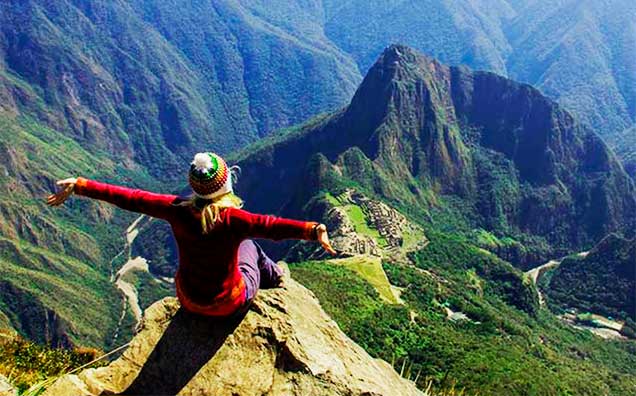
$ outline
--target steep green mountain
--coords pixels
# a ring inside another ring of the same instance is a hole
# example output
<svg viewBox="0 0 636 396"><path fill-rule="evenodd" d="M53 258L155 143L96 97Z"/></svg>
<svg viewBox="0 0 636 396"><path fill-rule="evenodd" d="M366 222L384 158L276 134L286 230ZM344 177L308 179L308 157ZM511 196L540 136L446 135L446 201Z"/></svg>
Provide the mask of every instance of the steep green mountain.
<svg viewBox="0 0 636 396"><path fill-rule="evenodd" d="M591 1L567 1L541 0L523 3L518 9L518 14L505 29L511 46L514 50L507 59L508 75L517 80L530 83L574 113L582 120L592 125L599 134L611 136L636 123L636 61L632 55L636 49L636 27L633 22L636 17L636 3L628 0L614 0L605 2Z"/></svg>
<svg viewBox="0 0 636 396"><path fill-rule="evenodd" d="M625 169L632 177L636 179L636 125L624 131L607 137L608 145L614 149L618 157L622 159Z"/></svg>
<svg viewBox="0 0 636 396"><path fill-rule="evenodd" d="M404 0L387 0L372 2L356 0L323 0L325 15L325 31L329 38L354 57L363 71L369 69L386 46L395 43L403 43L450 64L466 64L478 69L492 70L500 74L506 74L506 56L512 50L504 31L504 23L517 15L515 8L505 0L482 0L467 2L447 2L431 0L408 1Z"/></svg>
<svg viewBox="0 0 636 396"><path fill-rule="evenodd" d="M118 215L110 208L74 199L61 209L46 208L44 204L46 195L54 189L54 181L72 174L97 175L108 180L129 180L133 183L154 186L150 177L139 171L135 174L124 165L114 161L104 152L90 153L70 138L27 117L11 115L0 111L0 246L0 272L1 276L0 321L2 328L12 328L32 340L66 347L72 343L84 345L109 346L122 314L122 297L110 280L112 268L110 261L123 246L123 236L114 230L124 227L130 220L130 216Z"/></svg>
<svg viewBox="0 0 636 396"><path fill-rule="evenodd" d="M236 158L244 171L238 189L253 210L293 215L321 214L320 191L329 191L337 195L343 188L351 187L378 197L423 222L445 229L472 235L482 229L496 238L500 256L524 267L563 253L589 246L613 231L634 233L636 202L634 185L607 147L591 130L576 122L570 114L532 88L486 72L472 72L464 68L447 67L404 46L390 46L370 70L347 108L330 116L320 118L245 150Z"/></svg>
<svg viewBox="0 0 636 396"><path fill-rule="evenodd" d="M561 311L571 308L584 312L590 312L622 320L631 319L633 324L636 320L636 240L630 240L611 234L603 240L584 257L568 257L550 274L550 278L545 287L549 304Z"/></svg>
<svg viewBox="0 0 636 396"><path fill-rule="evenodd" d="M321 28L309 14L292 18L285 29L261 17L256 3L245 6L232 2L201 1L186 5L161 1L49 1L0 2L0 228L2 281L0 297L0 325L13 328L29 339L66 346L72 343L107 347L118 338L124 340L134 321L113 282L125 240L124 231L135 217L110 208L77 200L55 210L44 207L44 197L55 189L54 180L79 175L169 192L181 180L192 153L209 148L224 153L254 140L273 129L303 120L316 113L338 107L351 96L359 77L355 64L321 35ZM142 300L155 295L147 286L155 281L140 273L130 280L139 285Z"/></svg>
<svg viewBox="0 0 636 396"><path fill-rule="evenodd" d="M438 389L464 389L468 394L537 395L629 394L636 390L634 342L607 342L584 330L577 329L541 307L531 279L510 263L524 267L592 244L611 231L633 233L636 200L633 183L600 138L535 89L487 72L473 72L464 68L447 67L404 46L389 46L370 70L348 106L332 115L322 116L250 146L233 158L243 169L237 189L251 210L324 221L331 231L333 243L343 258L327 259L316 245L301 242L286 254L293 275L315 292L325 309L348 335L376 356L384 358L424 388L431 380Z"/></svg>
<svg viewBox="0 0 636 396"><path fill-rule="evenodd" d="M450 64L489 70L535 86L608 137L633 125L636 120L636 68L631 54L636 47L635 6L630 0L596 1L526 1L484 0L465 2L414 1L394 0L377 2L347 1L252 1L243 3L200 0L187 5L172 1L140 0L103 3L66 0L55 3L31 0L16 5L2 4L0 40L0 92L4 106L19 107L45 121L45 125L63 129L82 142L106 149L151 168L155 175L178 177L178 163L202 145L226 153L275 129L300 122L312 115L341 106L350 96L361 77L357 67L366 72L384 47L395 42L405 43ZM45 115L35 110L24 93L18 92L18 78L33 86L53 111Z"/></svg>
<svg viewBox="0 0 636 396"><path fill-rule="evenodd" d="M185 7L176 2L154 1L113 2L73 1L50 2L31 0L17 4L3 3L0 7L0 82L4 108L34 117L46 125L62 132L94 150L107 150L120 159L141 163L163 178L181 176L180 166L196 149L209 148L226 153L276 128L301 121L316 113L339 106L350 96L359 78L355 65L334 46L324 43L318 34L306 35L281 29L252 13L249 8L233 2L200 1ZM311 18L299 16L296 24L311 22ZM40 109L39 103L46 105L47 111ZM306 29L318 31L318 27Z"/></svg>
<svg viewBox="0 0 636 396"><path fill-rule="evenodd" d="M518 81L530 83L551 98L556 100L601 134L610 135L619 132L636 123L636 63L633 54L636 49L636 3L630 0L593 1L562 0L486 0L459 2L389 0L370 2L355 0L340 1L324 0L326 35L356 60L363 71L371 66L384 47L397 42L411 46L452 65L465 64L473 68L493 71Z"/></svg>

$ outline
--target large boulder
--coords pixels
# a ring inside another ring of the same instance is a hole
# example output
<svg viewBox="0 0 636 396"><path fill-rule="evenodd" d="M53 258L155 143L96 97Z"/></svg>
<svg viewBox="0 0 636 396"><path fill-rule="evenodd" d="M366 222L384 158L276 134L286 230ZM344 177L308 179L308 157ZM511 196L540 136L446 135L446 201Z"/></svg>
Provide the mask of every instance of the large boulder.
<svg viewBox="0 0 636 396"><path fill-rule="evenodd" d="M68 375L61 378L48 389L45 396L65 396L118 394L135 395L341 395L423 395L413 383L403 378L385 361L373 358L343 333L332 319L324 312L313 293L289 278L284 289L262 290L246 316L233 321L221 321L193 315L180 308L176 298L165 298L148 308L140 330L122 356L106 367L85 370L78 375Z"/></svg>
<svg viewBox="0 0 636 396"><path fill-rule="evenodd" d="M16 390L9 381L6 377L0 374L0 396L13 396L17 395L17 391Z"/></svg>

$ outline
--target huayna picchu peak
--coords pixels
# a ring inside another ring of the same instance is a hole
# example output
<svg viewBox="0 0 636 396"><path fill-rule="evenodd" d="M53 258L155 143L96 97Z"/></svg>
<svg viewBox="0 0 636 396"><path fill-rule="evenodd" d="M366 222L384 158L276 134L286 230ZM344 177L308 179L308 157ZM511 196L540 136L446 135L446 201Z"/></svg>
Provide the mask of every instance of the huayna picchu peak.
<svg viewBox="0 0 636 396"><path fill-rule="evenodd" d="M523 246L522 251L501 251L502 255L523 266L538 263L545 258L592 245L611 231L633 234L636 222L636 195L633 183L613 154L596 134L536 89L488 72L474 72L462 67L448 67L405 46L394 45L386 49L369 71L348 106L337 113L317 118L283 136L275 136L243 151L238 157L244 175L237 188L255 210L299 214L317 192L352 185L413 213L427 213L423 218L435 222L437 217L453 210L462 220L464 229L482 228L497 235L513 236Z"/></svg>

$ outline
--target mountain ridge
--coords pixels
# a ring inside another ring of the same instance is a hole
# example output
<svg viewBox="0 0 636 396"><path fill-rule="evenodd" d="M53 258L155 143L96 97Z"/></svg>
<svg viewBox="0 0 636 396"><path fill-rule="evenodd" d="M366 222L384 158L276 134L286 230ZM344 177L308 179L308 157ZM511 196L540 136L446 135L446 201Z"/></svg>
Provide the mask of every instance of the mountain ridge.
<svg viewBox="0 0 636 396"><path fill-rule="evenodd" d="M269 147L266 142L235 157L245 173L237 189L257 211L281 211L290 215L301 215L301 202L307 202L331 178L344 178L403 207L415 206L427 213L441 196L454 195L479 208L484 218L478 225L497 232L515 229L545 238L559 248L576 248L595 242L613 230L630 232L636 206L633 183L600 138L535 89L487 72L470 72L464 68L448 68L405 47L390 46L370 70L346 109L290 134L289 140L277 140ZM553 228L556 224L564 228L557 232ZM273 169L285 169L285 173L276 173ZM278 196L291 198L280 201ZM301 190L293 186L304 184Z"/></svg>
<svg viewBox="0 0 636 396"><path fill-rule="evenodd" d="M625 239L615 234L611 234L602 240L584 257L577 257L567 258L551 273L545 286L549 304L558 312L562 312L568 309L575 309L581 312L592 312L619 319L631 321L632 331L636 331L636 267L636 239Z"/></svg>

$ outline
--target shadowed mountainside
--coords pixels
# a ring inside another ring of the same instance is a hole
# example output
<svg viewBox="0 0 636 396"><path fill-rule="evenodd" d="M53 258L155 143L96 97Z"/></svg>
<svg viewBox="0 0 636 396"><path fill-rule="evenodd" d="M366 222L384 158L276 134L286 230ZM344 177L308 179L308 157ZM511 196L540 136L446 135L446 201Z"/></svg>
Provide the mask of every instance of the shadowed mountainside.
<svg viewBox="0 0 636 396"><path fill-rule="evenodd" d="M636 61L633 54L636 50L636 3L630 0L592 1L522 0L481 0L466 2L444 2L429 0L410 1L398 0L371 2L356 0L322 0L325 11L325 30L328 37L342 49L353 56L363 72L368 69L386 46L398 42L408 45L451 65L464 64L472 68L493 71L515 80L531 84L572 112L582 121L590 124L600 134L610 136L636 123Z"/></svg>
<svg viewBox="0 0 636 396"><path fill-rule="evenodd" d="M631 323L636 323L636 240L630 240L611 234L605 238L584 257L568 257L552 273L546 287L548 302L554 308L560 311L573 308L579 311L596 313L622 320L631 319Z"/></svg>
<svg viewBox="0 0 636 396"><path fill-rule="evenodd" d="M352 186L375 195L420 218L431 222L444 221L443 215L453 216L454 228L468 230L481 227L498 236L512 236L528 248L525 252L501 252L510 259L524 266L557 254L588 246L614 231L634 233L636 196L633 183L609 149L590 129L576 122L570 114L532 88L487 72L472 72L464 68L447 67L404 46L390 46L370 70L347 108L330 116L316 119L283 135L275 136L245 150L237 157L244 174L237 188L252 210L298 216L313 212L310 204L322 190L336 194L346 186Z"/></svg>

